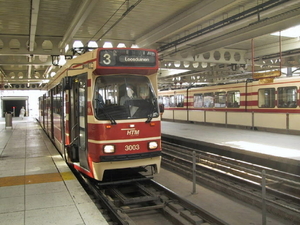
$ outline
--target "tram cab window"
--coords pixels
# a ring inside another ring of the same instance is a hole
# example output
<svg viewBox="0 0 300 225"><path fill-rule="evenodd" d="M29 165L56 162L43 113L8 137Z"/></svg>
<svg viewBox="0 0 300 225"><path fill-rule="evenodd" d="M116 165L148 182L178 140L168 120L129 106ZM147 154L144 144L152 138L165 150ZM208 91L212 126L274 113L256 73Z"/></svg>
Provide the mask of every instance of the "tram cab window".
<svg viewBox="0 0 300 225"><path fill-rule="evenodd" d="M215 99L214 106L217 108L222 108L226 107L226 92L216 92L215 95Z"/></svg>
<svg viewBox="0 0 300 225"><path fill-rule="evenodd" d="M194 94L194 107L196 108L200 108L204 107L204 98L203 94L196 93L198 94Z"/></svg>
<svg viewBox="0 0 300 225"><path fill-rule="evenodd" d="M263 89L259 89L258 92L258 106L261 108L274 108L275 106L275 88L267 88Z"/></svg>
<svg viewBox="0 0 300 225"><path fill-rule="evenodd" d="M239 108L240 106L240 92L238 91L228 91L227 94L227 107L230 108Z"/></svg>
<svg viewBox="0 0 300 225"><path fill-rule="evenodd" d="M277 89L277 104L278 108L296 108L297 106L297 87L295 86L291 87L281 87Z"/></svg>
<svg viewBox="0 0 300 225"><path fill-rule="evenodd" d="M214 106L214 95L211 91L211 93L204 93L204 106L205 108L209 108Z"/></svg>
<svg viewBox="0 0 300 225"><path fill-rule="evenodd" d="M93 100L93 104L95 116L97 119L106 120L130 119L135 118L142 118L157 117L159 116L157 99L155 93L149 80L147 77L143 77L130 75L114 75L110 76L101 76L97 77L95 84Z"/></svg>

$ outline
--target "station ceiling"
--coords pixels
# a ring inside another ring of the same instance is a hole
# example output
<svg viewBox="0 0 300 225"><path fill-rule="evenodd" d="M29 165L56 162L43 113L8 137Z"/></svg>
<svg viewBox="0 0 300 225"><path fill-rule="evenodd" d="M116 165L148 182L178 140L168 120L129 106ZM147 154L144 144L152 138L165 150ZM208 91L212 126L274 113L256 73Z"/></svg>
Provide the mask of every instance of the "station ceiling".
<svg viewBox="0 0 300 225"><path fill-rule="evenodd" d="M72 48L75 41L81 41L85 47L93 41L100 47L109 41L114 48L121 44L127 47L134 45L143 48L153 48L158 50L160 58L159 83L160 87L169 87L180 84L185 84L189 85L208 82L217 83L236 81L252 77L252 71L266 71L278 69L285 69L282 76L299 76L300 52L300 44L299 37L286 37L283 30L300 24L300 0L9 0L0 0L0 71L1 87L34 89L44 87L48 81L54 78L59 66L56 61L74 54ZM281 36L270 35L281 30Z"/></svg>

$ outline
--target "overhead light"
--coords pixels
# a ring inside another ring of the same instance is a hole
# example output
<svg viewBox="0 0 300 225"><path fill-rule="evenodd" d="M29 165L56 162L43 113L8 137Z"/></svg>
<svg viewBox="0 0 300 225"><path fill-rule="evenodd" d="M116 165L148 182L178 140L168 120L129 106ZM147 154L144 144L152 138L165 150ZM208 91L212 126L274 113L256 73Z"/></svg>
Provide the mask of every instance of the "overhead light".
<svg viewBox="0 0 300 225"><path fill-rule="evenodd" d="M286 37L295 38L300 36L300 25L296 26L280 31L272 33L270 34L276 36L281 36Z"/></svg>
<svg viewBox="0 0 300 225"><path fill-rule="evenodd" d="M132 44L131 48L139 48L139 46L135 44Z"/></svg>
<svg viewBox="0 0 300 225"><path fill-rule="evenodd" d="M126 48L126 45L123 43L119 43L117 47L118 48Z"/></svg>
<svg viewBox="0 0 300 225"><path fill-rule="evenodd" d="M71 55L65 55L65 60L69 60L73 58L73 56Z"/></svg>
<svg viewBox="0 0 300 225"><path fill-rule="evenodd" d="M90 41L88 44L88 48L98 48L98 45L96 41Z"/></svg>
<svg viewBox="0 0 300 225"><path fill-rule="evenodd" d="M77 40L73 43L73 48L79 48L84 47L83 43L81 41Z"/></svg>
<svg viewBox="0 0 300 225"><path fill-rule="evenodd" d="M52 65L57 66L58 66L59 62L59 55L51 55L52 59Z"/></svg>
<svg viewBox="0 0 300 225"><path fill-rule="evenodd" d="M111 42L105 42L103 46L105 48L112 48L113 46Z"/></svg>
<svg viewBox="0 0 300 225"><path fill-rule="evenodd" d="M58 64L59 66L63 66L66 62L66 60L64 56L62 55L60 55Z"/></svg>
<svg viewBox="0 0 300 225"><path fill-rule="evenodd" d="M21 79L23 78L23 73L21 72L18 73L18 78Z"/></svg>
<svg viewBox="0 0 300 225"><path fill-rule="evenodd" d="M174 75L187 72L191 70L183 69L169 69L161 68L161 70L165 75L166 73L166 76Z"/></svg>

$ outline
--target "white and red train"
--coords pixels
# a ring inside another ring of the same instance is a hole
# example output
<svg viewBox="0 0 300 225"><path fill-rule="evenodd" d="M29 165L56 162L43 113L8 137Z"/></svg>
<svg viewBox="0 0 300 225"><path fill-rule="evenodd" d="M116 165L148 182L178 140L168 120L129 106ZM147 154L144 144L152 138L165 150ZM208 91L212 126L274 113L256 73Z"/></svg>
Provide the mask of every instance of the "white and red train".
<svg viewBox="0 0 300 225"><path fill-rule="evenodd" d="M163 119L173 120L216 124L240 126L262 129L277 129L291 132L295 131L300 132L300 102L299 98L300 90L300 81L299 77L288 77L286 78L276 78L272 83L261 83L252 79L242 83L235 83L215 85L208 85L200 87L192 87L183 89L163 90L159 90L159 102L164 104L164 110Z"/></svg>
<svg viewBox="0 0 300 225"><path fill-rule="evenodd" d="M48 85L48 92L40 98L40 111L39 120L42 126L59 150L67 162L86 175L100 181L104 179L105 175L114 170L129 168L145 168L149 166L151 172L156 173L160 171L161 155L161 124L157 96L157 82L158 56L156 50L144 49L114 48L100 48L71 59L57 72L56 79Z"/></svg>

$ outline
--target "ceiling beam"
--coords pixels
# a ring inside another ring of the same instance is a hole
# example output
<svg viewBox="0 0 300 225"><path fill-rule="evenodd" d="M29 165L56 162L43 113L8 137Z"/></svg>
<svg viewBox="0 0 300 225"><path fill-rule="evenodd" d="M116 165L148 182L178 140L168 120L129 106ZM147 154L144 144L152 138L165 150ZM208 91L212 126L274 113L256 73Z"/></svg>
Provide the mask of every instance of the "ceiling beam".
<svg viewBox="0 0 300 225"><path fill-rule="evenodd" d="M30 25L30 29L29 46L29 51L32 52L34 50L35 40L37 26L38 20L38 16L39 10L40 0L32 0L31 3L31 13L30 17L31 17Z"/></svg>
<svg viewBox="0 0 300 225"><path fill-rule="evenodd" d="M230 4L235 3L240 1L232 0L225 0L221 1L215 0L203 0L205 1L200 1L200 3L185 11L177 16L173 17L173 18L154 29L140 38L137 39L136 43L139 47L150 46L177 33L182 32L210 18L221 10L224 11Z"/></svg>
<svg viewBox="0 0 300 225"><path fill-rule="evenodd" d="M90 14L91 12L95 7L96 3L100 2L97 0L84 0L74 18L70 24L68 29L65 33L60 44L59 45L59 49L63 49L73 38L83 23Z"/></svg>
<svg viewBox="0 0 300 225"><path fill-rule="evenodd" d="M226 24L222 27L202 34L193 38L191 38L176 44L176 46L171 46L161 51L161 54L173 54L174 51L179 52L179 50L183 54L189 54L193 55L213 50L217 48L226 47L227 45L224 40L224 37L231 36L228 40L228 44L237 43L245 40L249 40L249 34L245 34L248 30L252 37L256 37L270 33L272 33L267 29L273 29L272 32L278 31L278 30L288 28L300 22L294 17L297 17L299 13L299 8L291 8L298 5L300 1L288 1L288 2L275 6L272 8L260 13L260 16L266 19L258 20L256 14L249 14L249 16L245 18L232 23ZM238 42L233 39L237 39L237 37L240 38ZM202 49L195 52L195 48ZM256 25L260 26L258 29ZM273 26L276 24L277 26ZM260 31L258 34L258 30Z"/></svg>

